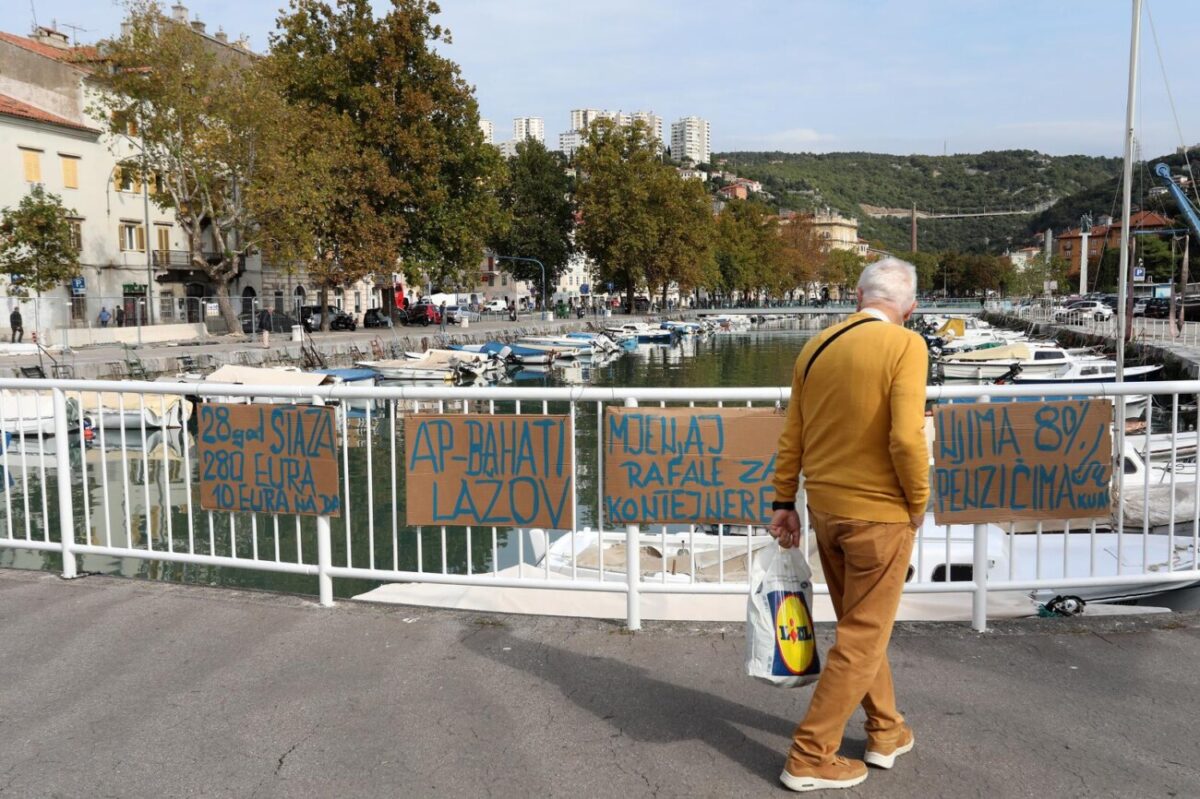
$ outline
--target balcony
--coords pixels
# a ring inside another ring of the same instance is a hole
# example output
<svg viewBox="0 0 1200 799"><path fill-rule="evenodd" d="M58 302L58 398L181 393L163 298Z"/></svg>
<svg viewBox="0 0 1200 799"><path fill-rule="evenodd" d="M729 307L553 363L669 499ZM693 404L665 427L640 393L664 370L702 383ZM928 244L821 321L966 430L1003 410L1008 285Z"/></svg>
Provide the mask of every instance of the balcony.
<svg viewBox="0 0 1200 799"><path fill-rule="evenodd" d="M186 250L153 250L152 255L152 262L154 267L169 270L181 270L190 271L198 268L193 264L191 252ZM222 257L220 253L213 251L205 251L201 254L207 263L214 264L219 263Z"/></svg>

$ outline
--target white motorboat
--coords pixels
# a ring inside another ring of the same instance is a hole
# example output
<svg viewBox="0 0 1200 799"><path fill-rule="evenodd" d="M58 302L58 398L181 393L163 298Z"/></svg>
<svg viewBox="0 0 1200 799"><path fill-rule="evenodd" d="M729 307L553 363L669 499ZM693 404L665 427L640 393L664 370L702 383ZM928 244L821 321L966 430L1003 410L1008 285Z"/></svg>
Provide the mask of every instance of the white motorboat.
<svg viewBox="0 0 1200 799"><path fill-rule="evenodd" d="M943 377L949 379L994 380L1004 376L1019 366L1021 373L1029 377L1051 376L1063 367L1077 362L1080 358L1059 347L1022 342L999 347L970 351L939 359Z"/></svg>
<svg viewBox="0 0 1200 799"><path fill-rule="evenodd" d="M68 417L74 425L82 415L94 428L138 430L142 428L151 429L180 428L185 426L192 413L192 403L181 395L146 395L135 393L97 392L84 392L68 397Z"/></svg>
<svg viewBox="0 0 1200 799"><path fill-rule="evenodd" d="M422 352L406 352L405 357L411 361L434 362L443 362L456 365L459 373L467 373L477 375L484 375L495 372L502 372L505 368L505 359L489 352L433 348Z"/></svg>
<svg viewBox="0 0 1200 799"><path fill-rule="evenodd" d="M1063 364L1049 374L1026 375L1024 367L1009 379L1012 383L1019 384L1086 383L1115 383L1116 371L1116 362L1109 359L1103 360L1078 360ZM1139 382L1148 380L1163 368L1163 364L1126 366L1123 371L1123 382Z"/></svg>
<svg viewBox="0 0 1200 799"><path fill-rule="evenodd" d="M383 378L393 380L410 380L452 382L458 377L459 371L456 364L450 364L444 361L429 357L422 359L394 359L356 362L356 366L373 370Z"/></svg>
<svg viewBox="0 0 1200 799"><path fill-rule="evenodd" d="M30 435L54 435L54 411L52 394L48 391L23 391L1 390L0 395L0 430L15 436Z"/></svg>

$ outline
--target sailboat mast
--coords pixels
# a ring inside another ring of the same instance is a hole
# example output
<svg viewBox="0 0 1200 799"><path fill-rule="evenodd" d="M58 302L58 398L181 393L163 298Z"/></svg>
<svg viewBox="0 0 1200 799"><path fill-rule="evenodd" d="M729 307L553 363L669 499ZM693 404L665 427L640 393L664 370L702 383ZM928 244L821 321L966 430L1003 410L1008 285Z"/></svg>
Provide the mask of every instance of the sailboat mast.
<svg viewBox="0 0 1200 799"><path fill-rule="evenodd" d="M1129 77L1125 126L1124 159L1122 185L1122 223L1120 235L1117 341L1116 362L1116 382L1123 382L1128 308L1128 288L1131 210L1131 194L1133 170L1137 75L1138 70L1142 0L1132 0L1132 14Z"/></svg>

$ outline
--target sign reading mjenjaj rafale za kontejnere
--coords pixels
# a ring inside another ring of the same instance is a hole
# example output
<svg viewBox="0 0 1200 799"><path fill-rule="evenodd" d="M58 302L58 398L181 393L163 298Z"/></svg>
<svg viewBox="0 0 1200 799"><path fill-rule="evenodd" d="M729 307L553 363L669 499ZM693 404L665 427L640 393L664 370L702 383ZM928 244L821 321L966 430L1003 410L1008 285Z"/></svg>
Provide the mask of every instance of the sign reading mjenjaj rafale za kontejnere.
<svg viewBox="0 0 1200 799"><path fill-rule="evenodd" d="M934 413L933 492L936 522L991 522L1024 519L1083 519L1106 515L1111 504L1113 404L1108 400L1093 399L1064 401L1015 401L940 405Z"/></svg>

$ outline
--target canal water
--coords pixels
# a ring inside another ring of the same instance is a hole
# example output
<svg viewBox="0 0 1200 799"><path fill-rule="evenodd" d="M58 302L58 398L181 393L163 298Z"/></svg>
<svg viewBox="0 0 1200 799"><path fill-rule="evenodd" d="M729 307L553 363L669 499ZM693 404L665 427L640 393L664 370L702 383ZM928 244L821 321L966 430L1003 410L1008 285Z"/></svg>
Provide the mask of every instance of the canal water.
<svg viewBox="0 0 1200 799"><path fill-rule="evenodd" d="M315 520L211 514L200 509L197 489L192 488L190 520L187 458L193 480L196 473L193 431L150 431L143 444L141 432L107 431L82 450L73 435L71 453L77 542L98 545L184 551L316 563ZM383 407L368 419L349 420L345 433L351 444L342 468L346 516L332 521L333 564L339 566L463 573L485 572L533 560L529 535L508 529L414 528L405 524L402 417ZM605 363L514 374L514 385L580 385L637 387L743 387L788 385L792 364L811 331L791 322L766 328L686 340L674 348L644 345ZM316 577L91 554L78 556L81 571L160 580L317 594ZM56 537L58 526L52 439L45 439L43 456L27 455L22 473L12 470L0 511L17 536L27 529L33 538ZM577 527L596 526L599 507L596 405L579 404L576 417ZM59 570L59 557L52 553L1 549L0 567ZM338 579L334 584L337 596L353 596L376 586L370 581ZM520 411L527 413L569 413L566 403L525 402ZM497 413L515 410L498 402ZM22 463L11 450L8 456L14 465ZM394 452L402 465L392 472Z"/></svg>

